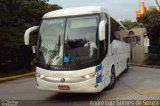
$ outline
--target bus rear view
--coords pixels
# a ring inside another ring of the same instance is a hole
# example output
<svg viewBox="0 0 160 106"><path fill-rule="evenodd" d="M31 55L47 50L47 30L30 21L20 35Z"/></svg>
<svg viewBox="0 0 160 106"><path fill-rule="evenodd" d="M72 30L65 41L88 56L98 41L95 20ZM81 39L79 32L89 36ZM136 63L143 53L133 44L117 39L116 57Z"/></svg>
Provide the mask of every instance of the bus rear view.
<svg viewBox="0 0 160 106"><path fill-rule="evenodd" d="M37 88L44 90L49 90L59 92L101 92L104 88L114 82L111 82L111 66L106 63L106 59L108 52L109 48L108 33L105 26L108 25L107 18L105 14L106 10L100 7L81 7L79 8L63 9L47 13L43 17L41 24L39 28L39 32L37 45L36 64L36 76Z"/></svg>

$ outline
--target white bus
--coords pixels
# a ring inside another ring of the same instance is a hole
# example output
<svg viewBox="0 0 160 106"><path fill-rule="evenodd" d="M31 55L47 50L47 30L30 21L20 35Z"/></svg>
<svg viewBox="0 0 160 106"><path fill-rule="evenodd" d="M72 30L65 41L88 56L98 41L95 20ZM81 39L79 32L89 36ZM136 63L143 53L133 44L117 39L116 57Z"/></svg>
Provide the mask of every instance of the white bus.
<svg viewBox="0 0 160 106"><path fill-rule="evenodd" d="M86 93L101 92L105 88L113 88L115 84L117 76L124 71L127 71L130 58L130 44L124 43L125 39L128 35L128 30L119 22L109 15L105 8L95 6L91 7L78 7L58 10L47 13L43 16L42 21L40 26L35 26L28 29L25 33L25 44L29 46L29 33L36 29L39 29L38 41L37 45L36 64L36 74L37 88L43 90L49 90L59 92L71 92Z"/></svg>

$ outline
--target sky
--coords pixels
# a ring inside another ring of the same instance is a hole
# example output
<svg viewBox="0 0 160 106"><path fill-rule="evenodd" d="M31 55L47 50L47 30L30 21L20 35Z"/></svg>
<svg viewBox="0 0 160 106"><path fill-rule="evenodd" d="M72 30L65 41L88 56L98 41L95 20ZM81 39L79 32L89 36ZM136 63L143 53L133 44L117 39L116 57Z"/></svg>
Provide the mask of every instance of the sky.
<svg viewBox="0 0 160 106"><path fill-rule="evenodd" d="M64 8L76 7L81 6L101 6L106 8L109 12L111 14L118 19L122 20L126 19L134 21L136 20L135 17L135 12L138 8L139 10L139 2L141 1L145 2L145 5L148 6L155 6L156 4L155 0L49 0L49 3L53 4L57 4L63 7Z"/></svg>

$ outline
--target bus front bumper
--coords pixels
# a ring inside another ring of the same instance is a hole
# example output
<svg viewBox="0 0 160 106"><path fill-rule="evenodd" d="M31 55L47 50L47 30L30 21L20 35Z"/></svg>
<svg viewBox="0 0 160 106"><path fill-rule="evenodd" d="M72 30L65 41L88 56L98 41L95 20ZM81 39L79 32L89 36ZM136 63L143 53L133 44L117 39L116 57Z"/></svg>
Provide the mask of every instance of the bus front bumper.
<svg viewBox="0 0 160 106"><path fill-rule="evenodd" d="M47 81L44 80L37 77L36 80L37 78L37 88L41 90L46 90L58 92L74 93L94 93L99 92L103 90L104 86L103 82L97 83L93 83L95 82L95 78L92 78L82 82L74 83L55 83ZM60 90L58 86L67 86L70 88L66 90Z"/></svg>

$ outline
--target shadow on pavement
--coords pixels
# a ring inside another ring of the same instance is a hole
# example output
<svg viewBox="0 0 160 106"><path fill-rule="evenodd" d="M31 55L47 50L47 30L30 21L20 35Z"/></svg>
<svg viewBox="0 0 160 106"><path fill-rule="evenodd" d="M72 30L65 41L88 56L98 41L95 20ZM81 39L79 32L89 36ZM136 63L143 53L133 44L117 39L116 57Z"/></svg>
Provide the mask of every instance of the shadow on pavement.
<svg viewBox="0 0 160 106"><path fill-rule="evenodd" d="M52 100L61 102L61 101L65 102L66 101L77 101L75 102L82 101L88 101L97 99L102 96L103 92L99 93L59 93L53 96L48 98L48 100Z"/></svg>

